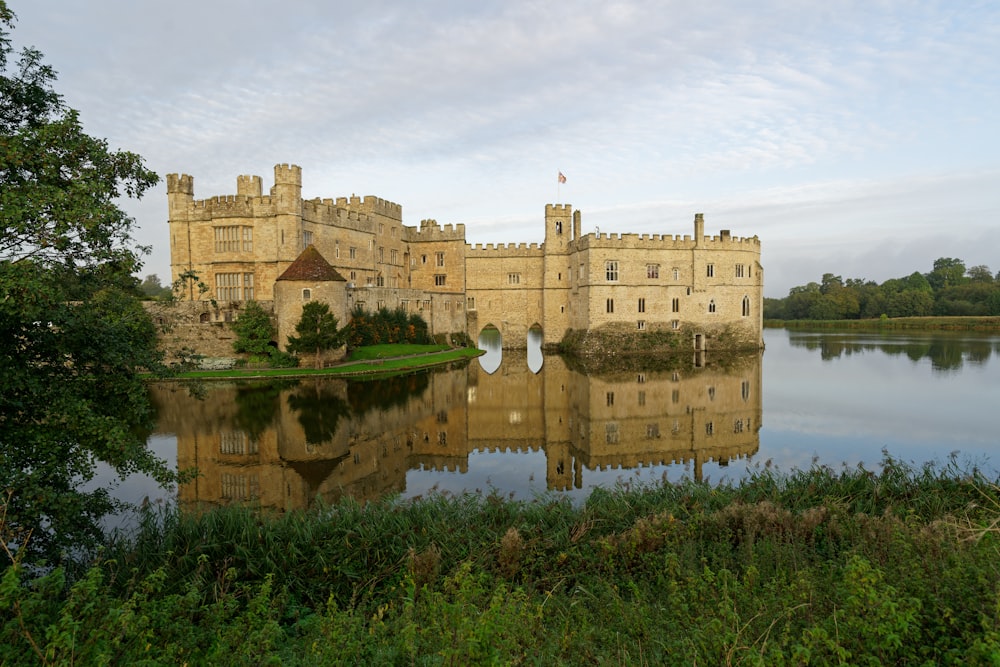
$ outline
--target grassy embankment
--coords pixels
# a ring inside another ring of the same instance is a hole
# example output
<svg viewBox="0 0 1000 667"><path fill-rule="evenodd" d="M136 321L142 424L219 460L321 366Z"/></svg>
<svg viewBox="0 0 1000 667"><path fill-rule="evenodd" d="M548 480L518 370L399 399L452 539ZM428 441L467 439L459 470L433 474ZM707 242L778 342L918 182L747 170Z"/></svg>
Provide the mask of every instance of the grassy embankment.
<svg viewBox="0 0 1000 667"><path fill-rule="evenodd" d="M344 362L324 369L308 368L310 358L302 359L303 366L295 368L239 368L228 370L187 371L178 373L173 377L177 379L214 379L258 377L292 377L316 375L353 376L359 375L372 376L392 375L400 372L481 356L484 352L475 348L454 348L444 345L387 344L356 348Z"/></svg>
<svg viewBox="0 0 1000 667"><path fill-rule="evenodd" d="M970 317L932 317L914 317L850 320L764 320L764 326L768 328L815 329L897 330L956 331L971 331L1000 333L1000 317L994 316Z"/></svg>
<svg viewBox="0 0 1000 667"><path fill-rule="evenodd" d="M887 458L879 471L818 468L782 476L765 467L740 485L715 487L690 481L638 489L596 490L582 507L551 496L522 504L493 496L429 497L412 503L391 499L360 505L354 501L273 516L236 508L150 518L134 538L112 545L69 591L57 572L31 587L17 581L18 570L10 567L0 589L0 664L383 664L661 665L666 664L995 664L1000 651L1000 491L992 480L952 464L913 468Z"/></svg>

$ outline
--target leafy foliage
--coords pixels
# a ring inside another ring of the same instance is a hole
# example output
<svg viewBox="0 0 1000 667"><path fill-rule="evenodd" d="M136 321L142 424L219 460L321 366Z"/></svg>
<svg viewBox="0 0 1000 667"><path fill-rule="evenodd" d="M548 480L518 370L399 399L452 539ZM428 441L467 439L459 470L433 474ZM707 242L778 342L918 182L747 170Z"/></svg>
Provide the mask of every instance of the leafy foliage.
<svg viewBox="0 0 1000 667"><path fill-rule="evenodd" d="M396 343L427 344L431 342L426 321L417 313L408 314L401 307L391 310L384 308L380 309L374 314L367 311L361 306L355 306L347 327L346 340L349 348Z"/></svg>
<svg viewBox="0 0 1000 667"><path fill-rule="evenodd" d="M838 320L907 317L944 316L983 316L1000 315L1000 280L995 279L987 266L981 265L966 270L963 260L952 258L939 258L927 274L915 272L908 276L886 280L881 285L864 279L848 279L829 273L823 275L821 283L812 282L792 288L785 299L765 299L764 316L768 319L793 320Z"/></svg>
<svg viewBox="0 0 1000 667"><path fill-rule="evenodd" d="M310 353L315 355L316 368L321 368L322 353L336 348L342 345L343 334L338 328L338 320L330 311L328 304L318 301L310 301L304 305L301 318L296 327L297 336L289 336L287 348L292 354L299 354Z"/></svg>
<svg viewBox="0 0 1000 667"><path fill-rule="evenodd" d="M134 153L110 150L106 142L86 135L77 116L53 89L54 74L35 49L23 49L15 64L9 33L15 16L0 0L0 468L4 488L14 490L5 506L7 527L31 535L26 556L52 563L96 545L100 537L99 519L114 506L106 490L80 491L79 484L93 478L95 461L105 461L121 474L142 470L164 482L172 478L166 467L145 448L151 413L139 370L162 371L153 324L136 299L141 249L131 237L134 221L115 204L120 196L138 197L159 180Z"/></svg>
<svg viewBox="0 0 1000 667"><path fill-rule="evenodd" d="M275 328L270 316L257 301L249 301L243 307L236 321L232 322L231 326L236 335L233 345L234 351L238 353L247 353L253 356L266 357L270 355L272 342L275 332Z"/></svg>

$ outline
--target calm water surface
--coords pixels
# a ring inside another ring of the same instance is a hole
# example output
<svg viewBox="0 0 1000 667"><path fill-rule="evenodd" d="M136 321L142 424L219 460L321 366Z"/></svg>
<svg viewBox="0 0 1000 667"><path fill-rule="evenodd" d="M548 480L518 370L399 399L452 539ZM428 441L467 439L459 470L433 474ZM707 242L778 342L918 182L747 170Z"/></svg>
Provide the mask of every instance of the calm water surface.
<svg viewBox="0 0 1000 667"><path fill-rule="evenodd" d="M738 480L751 468L769 462L781 469L804 468L814 463L877 467L885 451L908 462L945 461L955 452L959 462L996 472L999 463L1000 337L967 334L863 333L815 333L770 329L765 331L766 352L723 366L707 356L700 368L689 362L675 369L588 374L569 368L561 357L540 355L540 336L531 337L526 353L500 352L498 340L479 340L488 354L465 367L427 372L386 381L304 380L270 384L205 384L194 392L180 384L163 384L150 388L159 412L159 432L150 441L157 451L183 468L195 466L202 474L175 494L184 505L252 500L277 508L304 507L319 495L332 501L346 495L369 499L390 493L412 498L431 492L494 491L520 499L551 491L582 500L595 486L688 477L713 481ZM129 501L157 493L149 482L130 480L119 493Z"/></svg>

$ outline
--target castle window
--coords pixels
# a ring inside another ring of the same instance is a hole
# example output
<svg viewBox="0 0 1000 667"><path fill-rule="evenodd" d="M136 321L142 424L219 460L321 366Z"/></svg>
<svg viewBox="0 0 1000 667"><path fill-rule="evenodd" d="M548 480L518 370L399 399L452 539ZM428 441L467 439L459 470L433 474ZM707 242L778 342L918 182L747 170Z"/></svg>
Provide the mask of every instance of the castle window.
<svg viewBox="0 0 1000 667"><path fill-rule="evenodd" d="M434 282L435 286L444 286L446 283L446 274L436 274L434 277Z"/></svg>
<svg viewBox="0 0 1000 667"><path fill-rule="evenodd" d="M716 394L716 390L714 386L710 386L707 390L707 393L710 400L714 401L715 396Z"/></svg>
<svg viewBox="0 0 1000 667"><path fill-rule="evenodd" d="M742 316L746 317L750 315L750 301L748 296L744 296L742 303Z"/></svg>
<svg viewBox="0 0 1000 667"><path fill-rule="evenodd" d="M378 247L378 259L379 263L384 263L385 260L384 255L384 247Z"/></svg>
<svg viewBox="0 0 1000 667"><path fill-rule="evenodd" d="M606 262L606 281L618 281L619 277L618 266L618 262L613 260Z"/></svg>
<svg viewBox="0 0 1000 667"><path fill-rule="evenodd" d="M606 395L606 400L607 406L611 407L612 406L614 405L614 392L607 392Z"/></svg>
<svg viewBox="0 0 1000 667"><path fill-rule="evenodd" d="M646 382L646 377L645 373L638 373L637 378L637 383L641 384Z"/></svg>
<svg viewBox="0 0 1000 667"><path fill-rule="evenodd" d="M679 298L675 297L672 300L671 304L672 310L673 313L679 312L680 308L680 302Z"/></svg>
<svg viewBox="0 0 1000 667"><path fill-rule="evenodd" d="M397 229L396 227L392 227L391 230L391 237L394 238L397 236Z"/></svg>
<svg viewBox="0 0 1000 667"><path fill-rule="evenodd" d="M707 264L706 268L707 270L707 277L714 277L714 264Z"/></svg>
<svg viewBox="0 0 1000 667"><path fill-rule="evenodd" d="M656 439L660 438L660 434L659 427L658 423L654 423L650 424L647 424L647 439Z"/></svg>
<svg viewBox="0 0 1000 667"><path fill-rule="evenodd" d="M383 275L380 274L376 276L376 286L379 287L384 287L385 285L385 279Z"/></svg>
<svg viewBox="0 0 1000 667"><path fill-rule="evenodd" d="M750 391L750 385L749 381L743 380L741 383L741 396L744 402L749 399Z"/></svg>
<svg viewBox="0 0 1000 667"><path fill-rule="evenodd" d="M672 389L671 395L671 399L672 403L677 404L679 403L680 394L679 389Z"/></svg>
<svg viewBox="0 0 1000 667"><path fill-rule="evenodd" d="M242 227L238 226L223 226L214 228L215 240L215 252L219 253L228 252L252 252L253 248L252 243L252 227L246 226Z"/></svg>
<svg viewBox="0 0 1000 667"><path fill-rule="evenodd" d="M476 310L476 308L475 297L468 297L467 302L467 309L470 310Z"/></svg>
<svg viewBox="0 0 1000 667"><path fill-rule="evenodd" d="M606 312L609 313L613 313L614 311L614 299L609 298L606 302Z"/></svg>
<svg viewBox="0 0 1000 667"><path fill-rule="evenodd" d="M638 312L640 313L644 313L645 311L645 298L639 298L638 301Z"/></svg>
<svg viewBox="0 0 1000 667"><path fill-rule="evenodd" d="M508 284L520 284L520 273L508 273Z"/></svg>
<svg viewBox="0 0 1000 667"><path fill-rule="evenodd" d="M401 300L400 305L400 307L404 312L409 310L409 300Z"/></svg>
<svg viewBox="0 0 1000 667"><path fill-rule="evenodd" d="M378 228L379 234L383 234L384 232L384 224L380 222Z"/></svg>
<svg viewBox="0 0 1000 667"><path fill-rule="evenodd" d="M562 221L556 221L555 225L556 233L558 234L562 234Z"/></svg>
<svg viewBox="0 0 1000 667"><path fill-rule="evenodd" d="M356 247L350 247L349 250L349 258L352 259L356 259Z"/></svg>
<svg viewBox="0 0 1000 667"><path fill-rule="evenodd" d="M302 290L302 299L303 301L307 301L311 300L311 290L307 288Z"/></svg>
<svg viewBox="0 0 1000 667"><path fill-rule="evenodd" d="M637 323L637 329L641 331L646 329L645 328L645 321L641 320L640 319Z"/></svg>
<svg viewBox="0 0 1000 667"><path fill-rule="evenodd" d="M740 278L744 277L744 265L742 264L737 264L735 267L735 277Z"/></svg>
<svg viewBox="0 0 1000 667"><path fill-rule="evenodd" d="M710 436L714 434L714 423L712 422L707 422L705 426L706 426L706 435Z"/></svg>
<svg viewBox="0 0 1000 667"><path fill-rule="evenodd" d="M335 246L335 258L340 258L340 252L339 241Z"/></svg>
<svg viewBox="0 0 1000 667"><path fill-rule="evenodd" d="M386 306L385 301L381 300L379 300L376 305L378 310L384 310Z"/></svg>
<svg viewBox="0 0 1000 667"><path fill-rule="evenodd" d="M421 262L422 264L426 264L427 262L427 255L421 255Z"/></svg>
<svg viewBox="0 0 1000 667"><path fill-rule="evenodd" d="M637 400L638 406L645 406L646 402L646 391L637 391Z"/></svg>
<svg viewBox="0 0 1000 667"><path fill-rule="evenodd" d="M619 425L615 422L610 422L606 424L606 444L617 444L619 441Z"/></svg>
<svg viewBox="0 0 1000 667"><path fill-rule="evenodd" d="M585 274L585 264L581 263L579 266L579 272L578 276L579 280L583 281Z"/></svg>
<svg viewBox="0 0 1000 667"><path fill-rule="evenodd" d="M442 252L436 252L436 266L441 267L445 266L445 254Z"/></svg>
<svg viewBox="0 0 1000 667"><path fill-rule="evenodd" d="M674 281L678 281L680 277L680 273L678 268L673 268L672 273L673 271L673 279Z"/></svg>
<svg viewBox="0 0 1000 667"><path fill-rule="evenodd" d="M351 271L350 274L350 279L352 282L356 281L356 271Z"/></svg>
<svg viewBox="0 0 1000 667"><path fill-rule="evenodd" d="M226 301L253 300L254 296L253 273L221 273L215 275L216 281L216 286L215 295L217 300Z"/></svg>
<svg viewBox="0 0 1000 667"><path fill-rule="evenodd" d="M310 231L302 231L302 243L303 249L307 247L313 243L313 233Z"/></svg>
<svg viewBox="0 0 1000 667"><path fill-rule="evenodd" d="M659 279L659 264L647 264L647 279Z"/></svg>
<svg viewBox="0 0 1000 667"><path fill-rule="evenodd" d="M394 265L398 265L398 250L394 249L390 249L390 263Z"/></svg>
<svg viewBox="0 0 1000 667"><path fill-rule="evenodd" d="M708 312L711 313L715 313L716 311L716 305L714 299L710 301L708 307Z"/></svg>
<svg viewBox="0 0 1000 667"><path fill-rule="evenodd" d="M733 433L742 433L744 429L744 423L742 419L735 419L734 422Z"/></svg>
<svg viewBox="0 0 1000 667"><path fill-rule="evenodd" d="M676 330L679 329L679 320L673 320L671 323L672 329Z"/></svg>

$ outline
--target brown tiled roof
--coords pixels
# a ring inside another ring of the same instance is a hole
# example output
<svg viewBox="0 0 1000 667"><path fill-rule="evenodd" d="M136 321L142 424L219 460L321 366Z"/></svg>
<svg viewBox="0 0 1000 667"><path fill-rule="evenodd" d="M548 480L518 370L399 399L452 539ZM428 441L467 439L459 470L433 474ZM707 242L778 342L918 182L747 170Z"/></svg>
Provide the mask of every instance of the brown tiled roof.
<svg viewBox="0 0 1000 667"><path fill-rule="evenodd" d="M346 281L325 259L313 245L309 245L296 259L276 280L280 281Z"/></svg>

